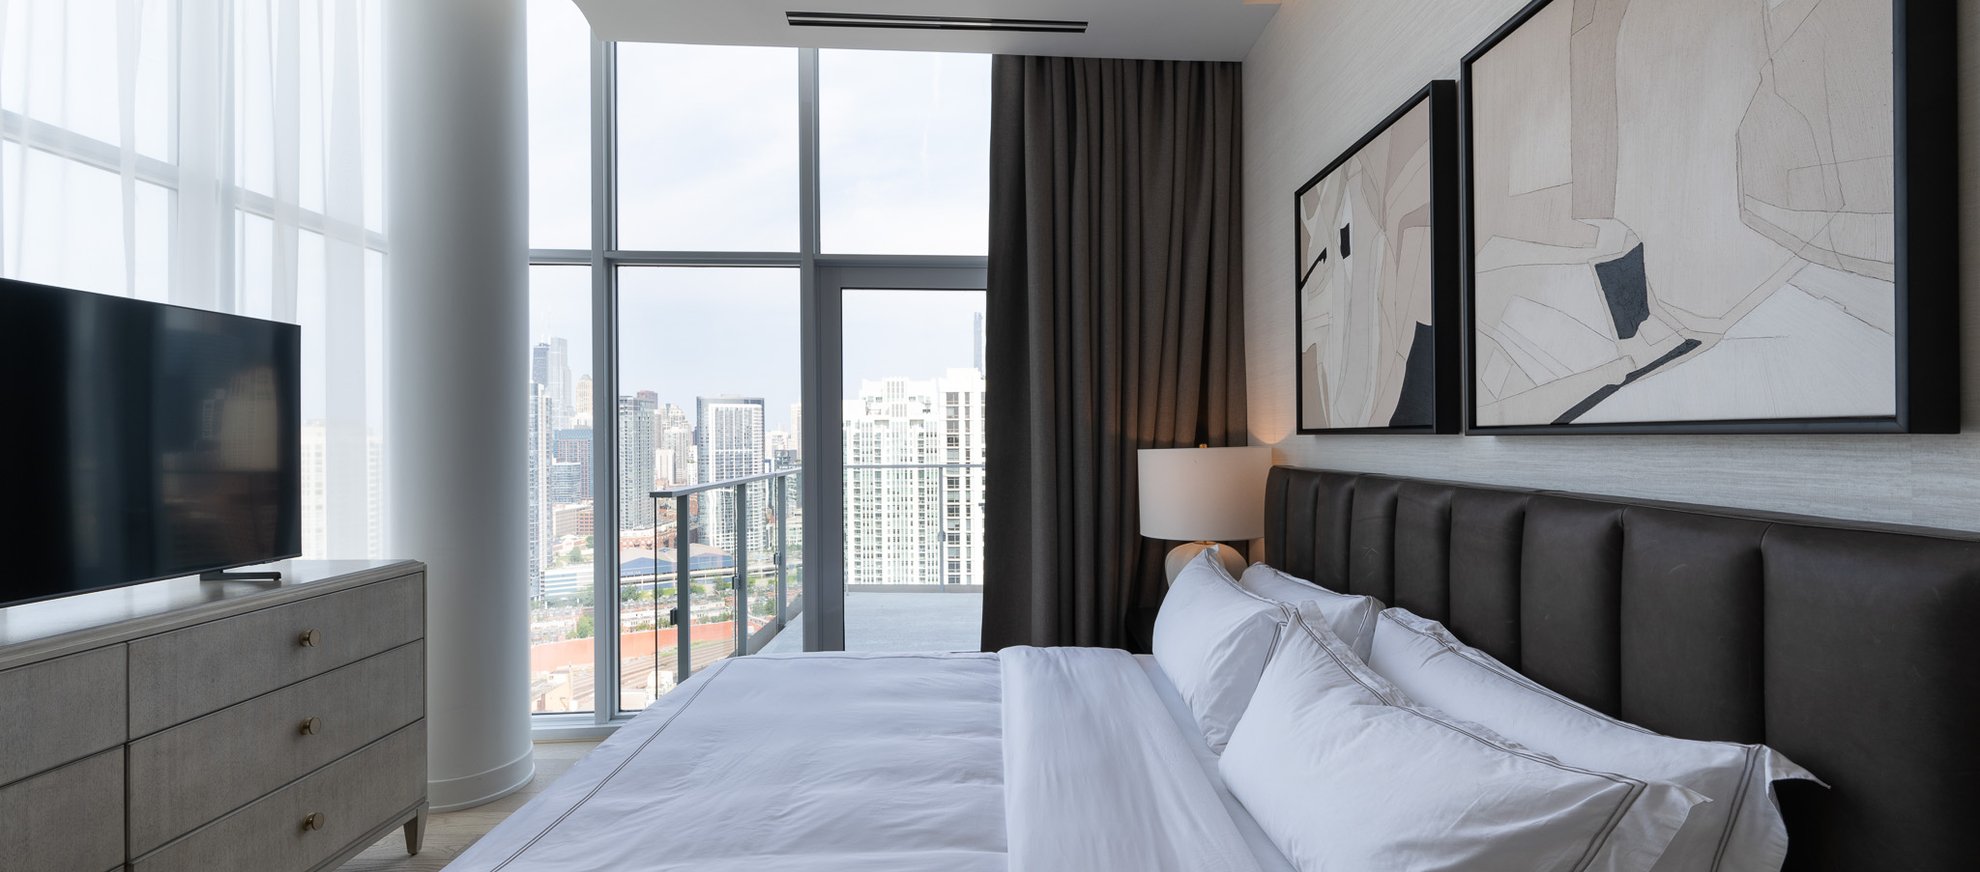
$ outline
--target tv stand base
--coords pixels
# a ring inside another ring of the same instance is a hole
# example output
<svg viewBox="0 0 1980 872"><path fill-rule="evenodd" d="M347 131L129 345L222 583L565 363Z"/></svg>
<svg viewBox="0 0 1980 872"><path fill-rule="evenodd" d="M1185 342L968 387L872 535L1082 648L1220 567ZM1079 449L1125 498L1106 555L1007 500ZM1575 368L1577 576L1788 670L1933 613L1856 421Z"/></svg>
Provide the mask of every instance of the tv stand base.
<svg viewBox="0 0 1980 872"><path fill-rule="evenodd" d="M282 573L278 571L248 571L242 572L220 571L212 571L199 574L200 581L278 581L282 579Z"/></svg>

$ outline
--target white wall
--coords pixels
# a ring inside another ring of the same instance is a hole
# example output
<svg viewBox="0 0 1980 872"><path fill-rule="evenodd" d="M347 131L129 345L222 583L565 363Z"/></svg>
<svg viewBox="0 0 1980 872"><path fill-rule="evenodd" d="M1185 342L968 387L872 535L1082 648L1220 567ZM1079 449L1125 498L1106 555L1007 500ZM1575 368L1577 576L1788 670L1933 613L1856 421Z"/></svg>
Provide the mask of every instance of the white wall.
<svg viewBox="0 0 1980 872"><path fill-rule="evenodd" d="M1980 52L1968 52L1960 59L1963 170L1960 181L1964 259L1961 288L1966 436L1602 436L1514 437L1296 436L1291 199L1296 188L1432 78L1456 78L1461 57L1525 5L1526 0L1287 0L1245 61L1246 335L1251 439L1274 447L1277 463L1695 502L1980 530L1980 260L1980 74ZM1959 0L1961 43L1980 41L1980 0Z"/></svg>

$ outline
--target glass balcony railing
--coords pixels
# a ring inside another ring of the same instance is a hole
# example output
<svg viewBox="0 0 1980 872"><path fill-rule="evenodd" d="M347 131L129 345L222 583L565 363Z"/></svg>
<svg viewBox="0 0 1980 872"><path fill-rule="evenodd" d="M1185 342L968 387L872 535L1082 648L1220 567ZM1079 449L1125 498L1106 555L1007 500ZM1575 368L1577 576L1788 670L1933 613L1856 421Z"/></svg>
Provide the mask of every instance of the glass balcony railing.
<svg viewBox="0 0 1980 872"><path fill-rule="evenodd" d="M869 652L972 651L980 649L983 578L981 565L984 541L982 506L984 466L981 462L915 463L854 463L845 464L846 607L845 643L848 650Z"/></svg>
<svg viewBox="0 0 1980 872"><path fill-rule="evenodd" d="M622 614L642 631L621 644L621 709L639 709L701 669L722 659L758 652L788 626L801 606L801 545L796 520L802 469L790 468L721 481L652 491L655 518L672 520L654 525L651 548L654 558L646 573L621 571Z"/></svg>
<svg viewBox="0 0 1980 872"><path fill-rule="evenodd" d="M622 610L637 627L652 628L622 646L623 708L637 709L704 667L727 657L802 651L800 516L796 509L802 470L793 468L723 481L652 492L656 519L677 519L656 524L651 548L660 557L648 573L624 575L622 588L644 592L640 602L622 601ZM845 464L846 485L846 650L869 652L968 651L979 650L982 601L982 463Z"/></svg>

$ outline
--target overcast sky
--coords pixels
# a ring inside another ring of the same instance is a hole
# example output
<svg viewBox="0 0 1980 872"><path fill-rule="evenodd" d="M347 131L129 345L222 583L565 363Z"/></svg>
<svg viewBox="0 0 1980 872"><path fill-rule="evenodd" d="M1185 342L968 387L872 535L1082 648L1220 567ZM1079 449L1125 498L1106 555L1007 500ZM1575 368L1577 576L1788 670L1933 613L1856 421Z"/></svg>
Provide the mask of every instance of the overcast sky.
<svg viewBox="0 0 1980 872"><path fill-rule="evenodd" d="M797 51L793 49L624 44L620 46L620 246L631 249L793 251L798 237L798 140ZM984 254L987 241L989 58L981 55L824 51L820 57L821 231L827 253ZM797 271L793 269L633 269L621 277L621 393L650 389L691 412L695 396L728 393L765 398L771 429L785 429L800 388ZM589 150L584 22L567 0L530 0L532 245L541 248L588 248ZM945 368L971 365L973 313L982 311L982 293L848 293L845 307L846 397L862 378L936 378ZM573 377L592 373L588 268L537 267L532 276L531 345L556 335L570 342Z"/></svg>

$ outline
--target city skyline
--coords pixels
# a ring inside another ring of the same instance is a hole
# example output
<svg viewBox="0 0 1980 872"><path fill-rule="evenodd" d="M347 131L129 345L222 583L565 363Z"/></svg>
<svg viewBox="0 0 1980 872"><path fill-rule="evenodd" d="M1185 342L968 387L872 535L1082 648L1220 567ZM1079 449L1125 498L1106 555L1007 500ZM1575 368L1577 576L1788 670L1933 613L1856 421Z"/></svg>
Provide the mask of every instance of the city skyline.
<svg viewBox="0 0 1980 872"><path fill-rule="evenodd" d="M670 369L672 397L651 386L668 382L629 373L612 406L614 421L596 422L580 402L596 385L581 365L589 351L562 335L544 334L530 342L529 573L533 645L589 644L606 615L591 604L590 583L601 562L616 570L618 635L660 632L677 620L659 581L682 558L695 567L688 621L698 633L732 634L739 601L728 589L745 551L753 579L747 616L752 627L776 609L764 585L779 542L786 542L801 586L804 516L801 506L786 502L780 519L765 484L747 489L739 528L735 493L724 487L692 497L680 517L672 500L655 504L650 492L670 484L709 483L802 464L803 403L739 391L729 368L686 365ZM873 335L875 341L847 344L846 381L837 416L844 435L846 509L842 542L847 583L861 590L981 589L983 546L983 294L848 290L843 311L847 334ZM601 424L616 432L617 456L600 458L621 471L614 493L592 493L594 439ZM596 499L618 500L619 548L601 553L592 534ZM650 687L623 690L640 705L672 684L655 669ZM538 708L560 708L554 682L542 685ZM782 429L770 427L771 405L788 416Z"/></svg>
<svg viewBox="0 0 1980 872"><path fill-rule="evenodd" d="M766 429L797 433L798 426L782 413L800 401L797 271L786 269L647 269L632 271L623 281L620 317L620 395L652 390L662 403L691 409L697 396L723 393L764 399L767 408ZM976 318L984 313L985 294L980 291L848 290L844 292L842 400L856 398L861 381L890 378L926 378L976 364L981 345ZM589 272L586 267L536 267L532 273L530 346L565 339L572 384L594 377ZM668 330L666 324L746 325L736 329ZM705 383L712 362L718 362L723 379L719 391ZM590 409L577 407L572 417L588 416Z"/></svg>

